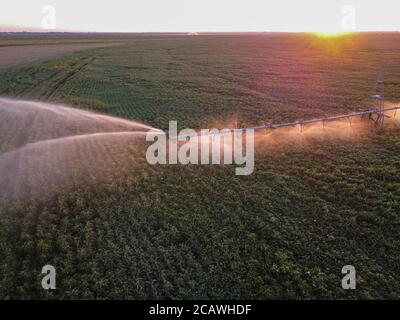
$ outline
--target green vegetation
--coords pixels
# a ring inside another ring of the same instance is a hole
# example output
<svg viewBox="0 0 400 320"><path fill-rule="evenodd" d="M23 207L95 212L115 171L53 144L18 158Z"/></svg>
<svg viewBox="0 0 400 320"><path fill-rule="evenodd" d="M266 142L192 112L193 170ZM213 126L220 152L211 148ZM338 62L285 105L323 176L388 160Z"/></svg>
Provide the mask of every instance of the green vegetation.
<svg viewBox="0 0 400 320"><path fill-rule="evenodd" d="M238 119L241 125L271 122L280 122L339 114L368 107L368 97L373 93L377 74L384 58L387 70L386 87L387 100L400 101L398 76L400 69L396 53L399 48L398 35L382 35L361 35L343 39L343 43L334 47L330 39L319 39L309 35L295 35L279 36L273 35L172 37L148 36L138 36L112 47L84 51L65 58L58 58L30 67L14 69L2 74L0 81L0 94L75 104L83 98L87 100L79 107L98 110L119 116L143 121L153 126L165 129L170 119L177 120L181 128L192 127L207 127ZM99 107L99 102L107 107Z"/></svg>
<svg viewBox="0 0 400 320"><path fill-rule="evenodd" d="M400 128L390 125L384 132L363 135L357 140L326 140L316 137L310 143L260 147L256 151L255 173L246 177L235 176L233 167L183 166L163 166L137 172L132 161L132 173L116 172L114 182L82 184L67 192L61 187L45 202L34 192L27 198L1 200L0 207L0 298L125 298L142 299L177 298L291 299L312 298L400 298ZM360 108L373 89L381 54L385 55L388 66L387 98L394 101L399 98L400 68L396 54L400 42L392 39L398 35L360 35L333 51L314 41L310 35L164 37L132 38L121 46L84 51L31 66L12 69L0 74L0 95L56 101L136 120L162 128L166 127L168 120L177 120L181 127L205 127L224 123L237 116L241 124L283 121L339 113ZM41 269L46 263L57 267L57 290L49 293L41 289ZM357 269L357 290L347 292L341 288L341 268L349 263Z"/></svg>
<svg viewBox="0 0 400 320"><path fill-rule="evenodd" d="M93 188L81 187L70 193L59 192L51 201L40 202L34 198L27 203L10 202L1 209L1 297L114 298L394 298L399 296L399 235L400 219L399 156L400 146L399 129L390 134L377 136L358 143L327 143L318 148L311 146L288 146L269 155L265 153L257 160L255 173L249 177L235 177L232 168L171 167L161 168L154 174L140 176ZM58 290L48 294L40 289L41 267L48 262L58 267ZM340 289L341 269L344 264L354 264L358 271L358 290L350 292Z"/></svg>

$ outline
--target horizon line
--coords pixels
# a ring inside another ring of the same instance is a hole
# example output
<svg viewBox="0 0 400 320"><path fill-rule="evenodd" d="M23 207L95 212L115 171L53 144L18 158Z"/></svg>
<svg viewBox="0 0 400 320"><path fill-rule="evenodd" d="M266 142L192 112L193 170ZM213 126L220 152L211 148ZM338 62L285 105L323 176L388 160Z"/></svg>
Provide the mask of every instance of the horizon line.
<svg viewBox="0 0 400 320"><path fill-rule="evenodd" d="M10 31L2 31L0 28L0 33L21 33L50 34L62 33L79 34L199 34L222 33L227 34L232 33L312 33L316 34L317 33L324 34L324 32L318 31L259 31L78 31L46 30L41 31L37 30L32 31L28 30ZM345 31L334 33L337 34L349 34L372 33L399 33L400 30L367 30L363 31Z"/></svg>

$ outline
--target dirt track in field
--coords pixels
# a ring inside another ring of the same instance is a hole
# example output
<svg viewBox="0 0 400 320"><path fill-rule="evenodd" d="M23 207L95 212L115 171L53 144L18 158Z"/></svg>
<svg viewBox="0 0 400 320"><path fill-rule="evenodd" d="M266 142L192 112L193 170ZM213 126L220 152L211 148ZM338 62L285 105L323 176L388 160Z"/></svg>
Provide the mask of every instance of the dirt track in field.
<svg viewBox="0 0 400 320"><path fill-rule="evenodd" d="M0 71L12 67L29 64L41 61L45 59L66 54L83 50L103 47L116 45L118 43L74 43L72 44L55 44L33 45L21 45L0 47Z"/></svg>

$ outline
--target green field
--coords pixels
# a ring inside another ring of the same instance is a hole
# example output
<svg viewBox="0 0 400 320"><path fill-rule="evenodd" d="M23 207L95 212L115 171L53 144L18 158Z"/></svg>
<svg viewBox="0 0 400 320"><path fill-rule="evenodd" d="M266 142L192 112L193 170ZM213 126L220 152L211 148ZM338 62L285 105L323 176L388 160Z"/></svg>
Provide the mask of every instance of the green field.
<svg viewBox="0 0 400 320"><path fill-rule="evenodd" d="M119 142L97 143L92 146L78 146L79 152L72 165L77 167L94 165L101 172L111 171L111 180L100 181L95 174L83 183L75 175L72 186L54 188L52 197L44 199L34 188L24 197L4 196L0 204L0 298L177 299L263 299L400 298L400 127L390 123L384 131L360 133L356 139L325 139L316 135L305 143L288 142L278 146L261 145L256 151L255 172L247 177L235 176L232 166L161 166L150 169L141 167L144 155ZM55 102L138 121L166 130L169 120L177 120L180 127L204 128L228 125L237 120L240 126L282 122L340 114L368 107L369 97L374 92L377 74L383 60L386 68L386 100L393 102L400 101L400 36L396 34L367 34L348 36L337 41L304 34L193 35L132 35L115 39L115 46L85 50L35 64L9 68L0 73L0 96ZM0 117L1 129L0 150L10 150L10 144L30 141L24 132L36 133L43 129ZM57 291L47 292L40 287L42 265L46 264L57 266ZM357 290L344 291L341 287L342 267L349 264L357 268ZM55 154L54 164L65 159ZM34 175L27 180L38 181ZM123 170L120 164L127 158Z"/></svg>
<svg viewBox="0 0 400 320"><path fill-rule="evenodd" d="M373 34L348 37L338 44L335 39L320 39L312 35L259 35L201 36L197 37L179 36L162 37L158 36L133 38L113 47L85 51L65 58L50 60L45 63L3 73L0 82L0 95L13 96L43 100L58 101L123 117L140 120L159 128L166 128L170 119L178 120L182 128L209 126L210 122L217 122L237 117L242 125L305 119L326 115L334 115L367 107L375 86L378 70L384 60L386 67L386 95L388 101L400 101L400 94L398 53L400 49L398 34Z"/></svg>

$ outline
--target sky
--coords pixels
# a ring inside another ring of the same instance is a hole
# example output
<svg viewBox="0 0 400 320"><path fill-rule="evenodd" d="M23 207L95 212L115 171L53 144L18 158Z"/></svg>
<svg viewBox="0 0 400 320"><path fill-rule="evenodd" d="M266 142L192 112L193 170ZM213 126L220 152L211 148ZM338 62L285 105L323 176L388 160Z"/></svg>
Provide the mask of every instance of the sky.
<svg viewBox="0 0 400 320"><path fill-rule="evenodd" d="M63 0L1 0L2 7L0 11L0 31L58 31L127 32L218 32L253 31L314 32L331 33L353 31L400 31L400 0L394 0L206 0Z"/></svg>

